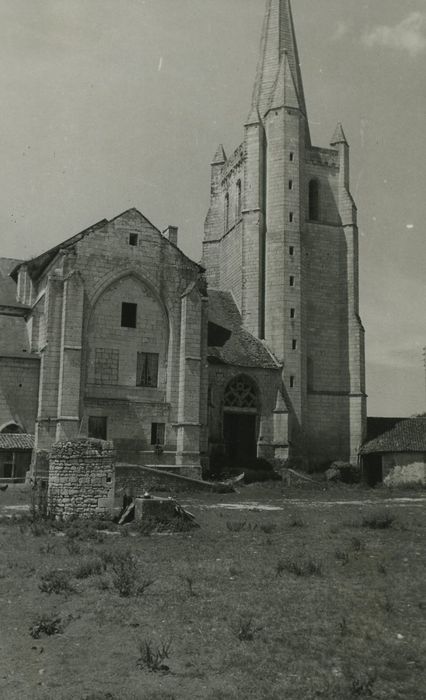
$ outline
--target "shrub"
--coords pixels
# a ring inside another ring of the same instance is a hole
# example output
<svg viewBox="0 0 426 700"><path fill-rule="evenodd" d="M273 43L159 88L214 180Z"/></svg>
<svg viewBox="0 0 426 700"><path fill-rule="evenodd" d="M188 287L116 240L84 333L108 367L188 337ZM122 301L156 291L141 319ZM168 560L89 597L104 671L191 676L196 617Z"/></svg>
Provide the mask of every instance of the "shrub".
<svg viewBox="0 0 426 700"><path fill-rule="evenodd" d="M88 559L80 563L74 573L74 577L78 579L84 579L94 575L100 575L104 569L104 566L100 558L95 558L91 559Z"/></svg>
<svg viewBox="0 0 426 700"><path fill-rule="evenodd" d="M113 578L113 583L114 587L118 592L120 596L125 597L131 596L135 590L135 582L137 575L137 566L136 559L130 551L124 551L116 554L115 555L112 562Z"/></svg>
<svg viewBox="0 0 426 700"><path fill-rule="evenodd" d="M39 587L41 591L50 594L54 593L55 594L68 593L75 592L69 581L69 573L61 570L51 570L42 575Z"/></svg>
<svg viewBox="0 0 426 700"><path fill-rule="evenodd" d="M169 655L171 646L171 640L165 643L163 641L155 650L150 641L144 641L139 644L139 648L140 656L137 663L140 668L147 668L150 672L168 671L169 667L162 662L166 659L169 659Z"/></svg>
<svg viewBox="0 0 426 700"><path fill-rule="evenodd" d="M394 515L386 511L378 512L371 515L363 518L362 522L362 526L372 529L387 529L392 526L396 519Z"/></svg>
<svg viewBox="0 0 426 700"><path fill-rule="evenodd" d="M265 523L260 525L260 530L266 534L272 534L277 529L277 525L274 523Z"/></svg>
<svg viewBox="0 0 426 700"><path fill-rule="evenodd" d="M33 639L39 639L41 635L53 636L53 635L62 633L61 618L57 617L49 617L46 615L42 615L30 628L30 634Z"/></svg>
<svg viewBox="0 0 426 700"><path fill-rule="evenodd" d="M143 595L148 588L156 581L152 578L139 578L138 564L137 560L131 552L128 550L123 552L115 553L110 560L111 566L113 573L112 584L121 597L127 597L135 595L139 596Z"/></svg>

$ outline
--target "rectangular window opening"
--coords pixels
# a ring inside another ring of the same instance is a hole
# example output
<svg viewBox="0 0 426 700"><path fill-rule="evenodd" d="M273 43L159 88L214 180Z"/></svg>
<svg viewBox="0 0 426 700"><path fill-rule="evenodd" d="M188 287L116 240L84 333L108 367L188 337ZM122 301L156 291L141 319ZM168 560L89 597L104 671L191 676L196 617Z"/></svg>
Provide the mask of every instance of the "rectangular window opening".
<svg viewBox="0 0 426 700"><path fill-rule="evenodd" d="M295 384L295 378L294 376L290 376L290 388L294 388Z"/></svg>
<svg viewBox="0 0 426 700"><path fill-rule="evenodd" d="M294 276L290 276L290 287L294 287L295 281L295 280Z"/></svg>
<svg viewBox="0 0 426 700"><path fill-rule="evenodd" d="M290 152L289 157L290 162L293 162L294 160L294 153L292 152Z"/></svg>
<svg viewBox="0 0 426 700"><path fill-rule="evenodd" d="M289 255L292 256L294 255L294 248L295 247L291 246L289 248Z"/></svg>
<svg viewBox="0 0 426 700"><path fill-rule="evenodd" d="M136 328L137 314L137 304L124 302L123 301L121 309L121 327Z"/></svg>
<svg viewBox="0 0 426 700"><path fill-rule="evenodd" d="M298 340L294 339L292 341L292 349L295 350L297 349L297 341Z"/></svg>
<svg viewBox="0 0 426 700"><path fill-rule="evenodd" d="M289 180L288 186L290 191L291 190L293 189L293 180Z"/></svg>
<svg viewBox="0 0 426 700"><path fill-rule="evenodd" d="M293 319L294 319L296 314L295 313L295 308L291 308L290 311L290 318Z"/></svg>
<svg viewBox="0 0 426 700"><path fill-rule="evenodd" d="M88 416L88 437L93 438L105 440L107 439L107 417L103 416Z"/></svg>
<svg viewBox="0 0 426 700"><path fill-rule="evenodd" d="M150 387L155 388L158 384L158 373L159 357L158 353L153 353L137 352L137 363L136 386L143 387Z"/></svg>
<svg viewBox="0 0 426 700"><path fill-rule="evenodd" d="M289 219L290 223L292 223L294 218L293 212L290 212L289 215Z"/></svg>
<svg viewBox="0 0 426 700"><path fill-rule="evenodd" d="M129 236L129 245L132 246L137 246L138 244L138 234L134 233L130 233Z"/></svg>
<svg viewBox="0 0 426 700"><path fill-rule="evenodd" d="M165 439L165 423L151 423L151 445L164 445Z"/></svg>

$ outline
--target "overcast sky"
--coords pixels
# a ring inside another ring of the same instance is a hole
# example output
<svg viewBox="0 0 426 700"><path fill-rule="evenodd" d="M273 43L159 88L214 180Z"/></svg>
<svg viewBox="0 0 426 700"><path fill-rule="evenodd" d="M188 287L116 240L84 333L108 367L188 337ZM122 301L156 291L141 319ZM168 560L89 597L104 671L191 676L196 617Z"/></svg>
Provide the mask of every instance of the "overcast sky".
<svg viewBox="0 0 426 700"><path fill-rule="evenodd" d="M264 0L0 0L0 72L2 103L0 114L0 216L1 256L22 258L34 255L103 218L111 218L134 205L161 229L172 223L179 226L181 248L197 261L200 257L203 223L209 200L209 164L220 141L229 154L242 140L244 121L248 113L265 4ZM342 120L352 153L352 189L358 205L360 229L361 311L367 334L369 415L407 415L426 410L422 349L426 344L426 180L426 140L424 136L426 108L426 8L423 0L292 0L312 134L315 145L327 146L337 121Z"/></svg>

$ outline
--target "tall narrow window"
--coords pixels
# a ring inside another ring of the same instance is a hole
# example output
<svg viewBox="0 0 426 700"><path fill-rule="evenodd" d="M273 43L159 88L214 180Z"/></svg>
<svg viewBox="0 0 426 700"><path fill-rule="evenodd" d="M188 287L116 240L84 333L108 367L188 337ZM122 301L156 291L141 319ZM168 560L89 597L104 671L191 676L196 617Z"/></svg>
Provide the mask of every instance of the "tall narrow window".
<svg viewBox="0 0 426 700"><path fill-rule="evenodd" d="M295 308L291 308L290 311L290 318L293 319L295 318Z"/></svg>
<svg viewBox="0 0 426 700"><path fill-rule="evenodd" d="M313 221L319 221L319 185L318 180L314 179L309 182L309 219Z"/></svg>
<svg viewBox="0 0 426 700"><path fill-rule="evenodd" d="M289 255L292 256L294 255L294 246L290 246L289 249Z"/></svg>
<svg viewBox="0 0 426 700"><path fill-rule="evenodd" d="M314 387L314 365L312 357L308 357L307 360L307 385L308 391L313 391Z"/></svg>
<svg viewBox="0 0 426 700"><path fill-rule="evenodd" d="M228 231L229 227L229 193L226 193L225 197L224 216L225 229L225 233Z"/></svg>
<svg viewBox="0 0 426 700"><path fill-rule="evenodd" d="M290 388L294 388L295 384L295 378L294 376L290 376Z"/></svg>
<svg viewBox="0 0 426 700"><path fill-rule="evenodd" d="M151 445L164 445L165 439L165 423L151 423Z"/></svg>
<svg viewBox="0 0 426 700"><path fill-rule="evenodd" d="M136 328L137 314L137 304L124 302L123 301L121 309L121 326L129 328Z"/></svg>
<svg viewBox="0 0 426 700"><path fill-rule="evenodd" d="M238 180L237 183L237 219L238 221L241 217L242 211L242 189L241 180Z"/></svg>
<svg viewBox="0 0 426 700"><path fill-rule="evenodd" d="M159 357L157 353L152 353L138 352L137 357L137 362L136 385L140 387L157 387L158 383L158 363Z"/></svg>
<svg viewBox="0 0 426 700"><path fill-rule="evenodd" d="M136 233L130 233L129 236L129 241L128 241L130 246L137 246L138 244L138 234Z"/></svg>
<svg viewBox="0 0 426 700"><path fill-rule="evenodd" d="M293 180L289 180L288 186L289 190L292 190L293 188Z"/></svg>
<svg viewBox="0 0 426 700"><path fill-rule="evenodd" d="M293 162L294 160L294 153L292 152L290 152L289 157L290 162Z"/></svg>
<svg viewBox="0 0 426 700"><path fill-rule="evenodd" d="M292 341L292 349L295 350L297 349L297 341L298 340L294 339Z"/></svg>
<svg viewBox="0 0 426 700"><path fill-rule="evenodd" d="M289 215L289 222L292 223L294 219L294 217L293 212L290 212Z"/></svg>
<svg viewBox="0 0 426 700"><path fill-rule="evenodd" d="M89 416L88 421L88 437L100 439L105 440L107 439L107 417L103 416Z"/></svg>
<svg viewBox="0 0 426 700"><path fill-rule="evenodd" d="M294 276L290 276L290 287L294 287L295 280Z"/></svg>

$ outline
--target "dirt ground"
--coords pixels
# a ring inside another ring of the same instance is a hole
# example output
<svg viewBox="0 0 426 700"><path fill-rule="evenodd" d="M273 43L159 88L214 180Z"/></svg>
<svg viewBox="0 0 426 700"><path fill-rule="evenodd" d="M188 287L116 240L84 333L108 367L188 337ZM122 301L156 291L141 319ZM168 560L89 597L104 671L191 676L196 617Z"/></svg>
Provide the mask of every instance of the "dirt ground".
<svg viewBox="0 0 426 700"><path fill-rule="evenodd" d="M29 492L20 486L0 494L0 699L93 700L160 700L215 699L288 700L374 698L423 699L426 685L425 516L426 493L420 491L395 493L358 487L287 487L278 484L243 487L237 494L184 496L180 501L193 512L200 527L187 532L146 534L104 523L78 524L59 529L28 517Z"/></svg>

